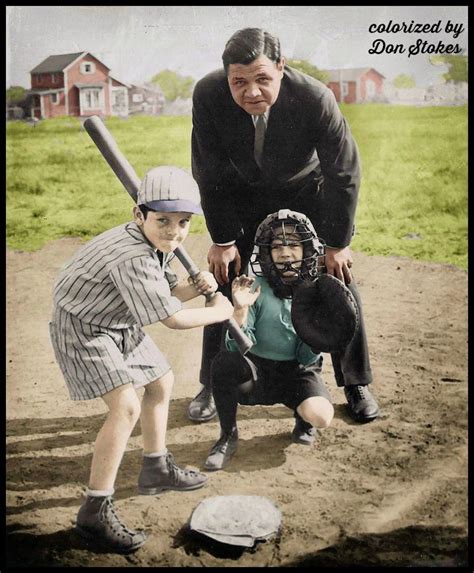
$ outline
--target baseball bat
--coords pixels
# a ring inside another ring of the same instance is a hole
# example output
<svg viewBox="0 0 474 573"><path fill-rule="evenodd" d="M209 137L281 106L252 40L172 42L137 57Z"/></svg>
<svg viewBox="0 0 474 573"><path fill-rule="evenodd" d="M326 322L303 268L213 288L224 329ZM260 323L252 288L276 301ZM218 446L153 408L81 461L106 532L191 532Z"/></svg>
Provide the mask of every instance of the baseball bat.
<svg viewBox="0 0 474 573"><path fill-rule="evenodd" d="M111 168L133 200L136 203L141 182L134 169L122 153L113 137L99 116L91 116L85 120L83 124L85 129ZM246 354L253 344L249 338L242 331L233 317L223 322L236 342L242 354ZM193 280L200 271L181 244L173 251ZM209 300L215 295L208 295L205 299Z"/></svg>

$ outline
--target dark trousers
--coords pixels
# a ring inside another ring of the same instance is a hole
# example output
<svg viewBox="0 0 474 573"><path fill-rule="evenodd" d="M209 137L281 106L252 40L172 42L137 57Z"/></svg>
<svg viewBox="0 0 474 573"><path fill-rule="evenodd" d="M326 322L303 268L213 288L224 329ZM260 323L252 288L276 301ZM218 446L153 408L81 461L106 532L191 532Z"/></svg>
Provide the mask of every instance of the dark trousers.
<svg viewBox="0 0 474 573"><path fill-rule="evenodd" d="M337 386L366 385L372 383L372 377L366 332L364 322L361 301L354 279L347 286L354 296L359 308L359 323L358 328L351 342L343 352L332 353L331 357ZM221 322L204 328L202 357L200 375L200 382L204 385L209 385L211 381L211 367L213 359L224 347L224 337L225 331ZM241 273L247 273L249 260L253 249L253 241L256 229L249 229L247 233L236 242L242 261ZM231 301L231 283L235 276L233 265L229 267L229 283L223 286L218 289Z"/></svg>
<svg viewBox="0 0 474 573"><path fill-rule="evenodd" d="M227 351L221 351L215 358L212 364L212 389L222 432L229 433L236 427L237 404L250 405L264 405L283 404L292 410L297 417L297 407L307 399L316 396L324 397L331 403L331 397L321 376L322 360L318 360L312 364L306 365L299 364L296 360L288 361L278 361L267 359L248 353L243 357L239 352Z"/></svg>

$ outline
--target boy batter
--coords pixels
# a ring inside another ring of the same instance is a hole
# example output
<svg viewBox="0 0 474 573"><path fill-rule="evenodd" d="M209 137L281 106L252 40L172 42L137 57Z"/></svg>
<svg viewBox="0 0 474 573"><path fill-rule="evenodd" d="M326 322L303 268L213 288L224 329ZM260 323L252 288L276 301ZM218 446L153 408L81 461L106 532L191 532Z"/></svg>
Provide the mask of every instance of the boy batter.
<svg viewBox="0 0 474 573"><path fill-rule="evenodd" d="M143 464L138 480L138 491L146 496L170 489L184 491L202 487L208 479L203 473L178 468L166 446L166 433L169 403L173 382L173 375L169 362L141 327L160 321L171 329L185 329L213 324L230 318L234 307L219 293L203 308L184 309L181 303L198 296L215 292L218 284L209 272L201 272L197 281L180 284L169 266L172 253L188 235L192 214L202 214L197 185L189 174L174 167L159 167L149 171L143 179L134 211L134 220L105 232L84 245L62 269L55 284L50 335L56 358L73 400L86 400L101 397L109 410L95 442L89 481L85 499L77 515L76 529L82 536L95 540L112 551L127 553L141 547L146 541L145 532L129 530L116 514L113 501L115 479L130 435L140 417L143 439ZM141 404L136 390L142 386L145 390Z"/></svg>

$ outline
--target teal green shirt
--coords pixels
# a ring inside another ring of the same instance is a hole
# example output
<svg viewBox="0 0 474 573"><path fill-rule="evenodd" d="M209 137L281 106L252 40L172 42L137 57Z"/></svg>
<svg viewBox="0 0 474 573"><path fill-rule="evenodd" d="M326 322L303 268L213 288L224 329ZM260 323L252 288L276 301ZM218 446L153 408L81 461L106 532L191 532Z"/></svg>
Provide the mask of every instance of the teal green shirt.
<svg viewBox="0 0 474 573"><path fill-rule="evenodd" d="M252 354L268 359L280 361L296 360L303 365L308 365L319 359L320 355L313 352L297 335L292 324L291 315L291 299L281 299L275 296L267 281L262 277L255 277L255 286L260 285L261 292L255 303L249 309L247 323L241 327L254 344L250 350ZM235 351L239 350L236 344L227 332L226 337L226 346L228 350Z"/></svg>

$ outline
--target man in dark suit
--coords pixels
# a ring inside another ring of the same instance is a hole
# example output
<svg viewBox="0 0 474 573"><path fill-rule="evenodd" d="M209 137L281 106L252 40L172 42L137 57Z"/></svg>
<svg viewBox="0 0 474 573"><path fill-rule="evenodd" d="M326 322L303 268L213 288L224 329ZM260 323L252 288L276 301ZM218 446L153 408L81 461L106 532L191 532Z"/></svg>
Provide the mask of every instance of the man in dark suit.
<svg viewBox="0 0 474 573"><path fill-rule="evenodd" d="M207 226L213 242L208 254L209 270L214 273L222 291L230 298L230 283L233 277L246 269L251 255L256 226L270 213L286 208L306 214L327 246L326 270L345 282L361 307L359 295L351 274L352 258L349 246L353 233L360 178L359 156L356 144L331 90L322 83L285 65L278 39L257 27L237 31L227 43L222 56L224 68L208 74L196 84L193 97L192 170L199 187ZM365 327L361 311L360 327L344 353L331 354L337 386L344 387L350 413L357 422L371 421L379 415L378 406L368 387L372 379ZM193 421L205 421L213 418L216 413L210 386L210 365L222 343L222 324L204 328L203 352L200 376L201 390L189 406L188 415ZM297 432L304 434L313 431L296 418Z"/></svg>

